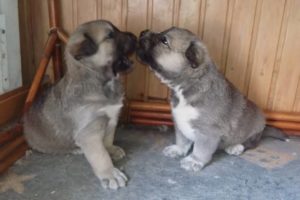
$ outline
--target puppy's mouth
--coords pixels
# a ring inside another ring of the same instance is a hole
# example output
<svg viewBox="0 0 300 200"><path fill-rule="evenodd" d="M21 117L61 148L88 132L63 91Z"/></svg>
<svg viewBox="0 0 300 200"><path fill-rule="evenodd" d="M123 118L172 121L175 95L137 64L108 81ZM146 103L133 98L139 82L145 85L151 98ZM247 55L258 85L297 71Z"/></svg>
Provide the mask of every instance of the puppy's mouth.
<svg viewBox="0 0 300 200"><path fill-rule="evenodd" d="M136 36L130 33L125 33L124 35L126 39L120 41L117 48L119 53L118 54L116 57L116 59L113 64L113 72L115 76L119 73L128 73L132 71L133 67L133 61L129 59L129 56L134 53L135 49L136 51L137 40Z"/></svg>
<svg viewBox="0 0 300 200"><path fill-rule="evenodd" d="M136 52L138 61L144 64L149 65L151 69L155 69L156 67L155 60L152 54L153 54L153 49L155 45L155 44L152 40L153 35L154 37L154 33L148 30L145 30L140 33L137 49Z"/></svg>
<svg viewBox="0 0 300 200"><path fill-rule="evenodd" d="M117 59L115 61L113 65L113 72L115 76L119 73L128 73L132 71L133 67L132 68L133 64L133 61L128 58L128 56L124 55L121 56Z"/></svg>

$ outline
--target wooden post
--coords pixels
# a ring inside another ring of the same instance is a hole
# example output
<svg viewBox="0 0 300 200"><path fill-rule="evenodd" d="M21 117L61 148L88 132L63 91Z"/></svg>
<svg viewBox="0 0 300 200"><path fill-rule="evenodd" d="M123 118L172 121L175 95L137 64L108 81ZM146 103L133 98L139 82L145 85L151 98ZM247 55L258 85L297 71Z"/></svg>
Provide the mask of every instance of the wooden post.
<svg viewBox="0 0 300 200"><path fill-rule="evenodd" d="M59 80L62 77L63 73L62 58L61 42L58 40L57 39L55 46L55 50L54 48L52 63L53 61L53 67L54 77L55 81ZM49 18L50 32L51 30L56 34L57 34L57 30L59 26L59 18L57 6L57 0L48 0L48 4Z"/></svg>
<svg viewBox="0 0 300 200"><path fill-rule="evenodd" d="M44 52L43 57L42 57L40 62L36 73L30 88L26 99L23 111L23 113L27 112L31 105L36 95L40 85L43 77L46 71L46 69L48 65L53 51L58 37L56 33L50 33L47 43L46 43Z"/></svg>
<svg viewBox="0 0 300 200"><path fill-rule="evenodd" d="M61 29L57 29L57 33L60 40L65 44L67 43L69 38L68 37Z"/></svg>

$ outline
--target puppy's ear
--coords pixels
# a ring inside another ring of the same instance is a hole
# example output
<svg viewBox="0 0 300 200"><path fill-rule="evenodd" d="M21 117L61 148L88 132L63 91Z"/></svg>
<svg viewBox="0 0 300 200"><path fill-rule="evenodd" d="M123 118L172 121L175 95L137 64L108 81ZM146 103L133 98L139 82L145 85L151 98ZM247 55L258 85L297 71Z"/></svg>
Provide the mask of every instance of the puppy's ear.
<svg viewBox="0 0 300 200"><path fill-rule="evenodd" d="M71 53L76 60L79 60L83 58L83 57L90 56L94 54L98 51L98 46L92 38L86 33L84 33L83 36L84 36L84 40L78 44L74 45L75 46L71 49Z"/></svg>
<svg viewBox="0 0 300 200"><path fill-rule="evenodd" d="M204 61L205 53L204 49L198 44L194 43L196 42L191 42L190 45L186 51L185 54L186 57L190 63L192 68L196 68L201 65Z"/></svg>

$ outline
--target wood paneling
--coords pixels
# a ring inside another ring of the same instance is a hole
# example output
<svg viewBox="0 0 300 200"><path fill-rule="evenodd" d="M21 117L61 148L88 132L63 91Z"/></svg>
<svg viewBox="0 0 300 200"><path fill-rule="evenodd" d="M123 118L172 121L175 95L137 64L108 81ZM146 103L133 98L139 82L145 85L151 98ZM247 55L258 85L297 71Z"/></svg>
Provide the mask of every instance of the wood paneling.
<svg viewBox="0 0 300 200"><path fill-rule="evenodd" d="M295 0L291 2L291 8L288 19L287 30L285 38L285 41L280 61L280 65L278 73L278 77L276 82L274 99L273 104L273 110L279 110L288 111L293 110L293 107L296 96L296 93L299 81L300 71L300 14L299 10L300 6L300 0Z"/></svg>
<svg viewBox="0 0 300 200"><path fill-rule="evenodd" d="M260 19L258 27L257 38L255 42L256 44L254 49L254 53L252 65L250 67L252 68L251 79L249 85L248 95L251 100L255 101L258 105L262 107L266 107L271 82L272 74L275 62L277 46L278 46L278 39L280 34L280 30L284 8L285 2L284 0L264 0L262 4L261 11Z"/></svg>
<svg viewBox="0 0 300 200"><path fill-rule="evenodd" d="M145 1L135 0L129 0L128 3L128 8L127 25L127 29L131 31L136 35L139 35L140 31L144 30L149 27L148 21L148 17L147 13L148 9L148 0L145 4ZM147 97L146 96L146 84L147 82L146 77L147 70L146 66L143 65L139 63L138 63L135 58L135 63L134 70L128 75L127 76L127 83L126 87L127 91L127 96L132 99L141 100L142 100Z"/></svg>
<svg viewBox="0 0 300 200"><path fill-rule="evenodd" d="M240 91L245 92L246 85L245 87L246 74L248 63L249 52L251 43L254 20L257 0L237 0L234 5L230 35L230 40L227 58L226 71L225 75Z"/></svg>
<svg viewBox="0 0 300 200"><path fill-rule="evenodd" d="M159 32L174 25L186 28L199 35L207 46L209 51L219 68L226 76L235 85L246 95L260 106L265 108L283 111L300 111L300 11L300 0L166 0L162 1L157 0L59 0L60 14L61 23L68 34L79 24L93 19L106 19L111 21L122 30L130 31L138 35L140 31L149 28ZM48 27L48 21L47 2L38 0L20 0L20 22L22 42L22 54L24 82L30 81L39 62L41 51L47 37ZM129 99L150 101L157 100L166 101L168 97L168 90L150 71L147 67L135 61L135 70L126 77L126 92Z"/></svg>
<svg viewBox="0 0 300 200"><path fill-rule="evenodd" d="M229 1L227 0L220 1L210 0L206 0L205 14L203 32L203 40L207 46L208 49L210 54L219 68L219 69L223 71L225 70L222 65L222 58L225 33L226 23L227 9L228 11Z"/></svg>

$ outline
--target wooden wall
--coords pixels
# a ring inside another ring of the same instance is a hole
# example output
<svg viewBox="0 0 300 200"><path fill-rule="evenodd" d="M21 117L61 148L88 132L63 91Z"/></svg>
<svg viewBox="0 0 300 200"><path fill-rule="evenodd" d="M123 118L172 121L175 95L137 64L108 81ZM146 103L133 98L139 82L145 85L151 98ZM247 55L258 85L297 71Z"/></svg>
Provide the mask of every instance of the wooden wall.
<svg viewBox="0 0 300 200"><path fill-rule="evenodd" d="M274 110L300 112L300 0L58 0L62 25L66 32L70 33L78 24L95 19L106 19L111 21L122 30L131 31L138 35L141 30L149 28L159 32L173 25L187 28L197 34L207 45L211 55L223 73L246 95L263 108ZM20 15L24 82L29 83L32 78L35 69L41 56L41 50L47 37L48 23L47 0L19 0L20 6ZM150 71L143 65L136 63L134 71L126 77L125 83L128 98L137 100L154 101L159 100L166 101L169 94L168 89L160 83Z"/></svg>

